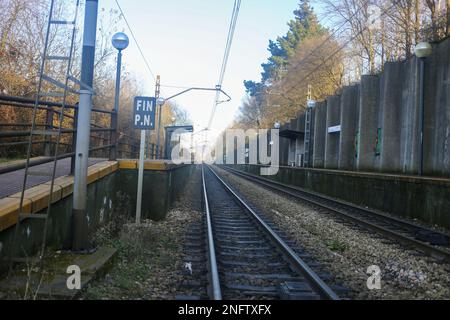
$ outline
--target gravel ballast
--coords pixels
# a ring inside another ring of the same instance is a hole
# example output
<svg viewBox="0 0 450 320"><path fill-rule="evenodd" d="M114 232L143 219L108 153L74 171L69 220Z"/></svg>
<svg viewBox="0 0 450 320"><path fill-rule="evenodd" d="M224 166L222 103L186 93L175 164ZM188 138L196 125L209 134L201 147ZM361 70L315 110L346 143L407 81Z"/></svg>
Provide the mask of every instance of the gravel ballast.
<svg viewBox="0 0 450 320"><path fill-rule="evenodd" d="M351 290L351 299L450 299L450 273L448 264L441 264L414 251L408 250L376 234L362 230L348 223L344 222L323 210L302 202L275 193L253 183L231 174L215 166L215 170L239 192L293 239L299 246L304 248L319 262L325 266L334 277L336 283L343 285ZM369 290L367 284L369 278L368 269L371 265L381 268L381 289Z"/></svg>

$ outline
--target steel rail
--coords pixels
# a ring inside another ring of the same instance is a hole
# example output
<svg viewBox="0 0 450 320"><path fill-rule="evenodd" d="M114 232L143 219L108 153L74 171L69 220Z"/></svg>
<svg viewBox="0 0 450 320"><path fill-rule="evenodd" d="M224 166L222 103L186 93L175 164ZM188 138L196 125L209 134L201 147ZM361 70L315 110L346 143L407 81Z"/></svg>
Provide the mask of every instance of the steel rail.
<svg viewBox="0 0 450 320"><path fill-rule="evenodd" d="M218 180L225 188L238 202L251 216L272 240L275 245L283 252L295 269L307 278L312 286L324 297L329 300L340 300L337 294L313 271L304 260L300 258L290 246L266 223L243 199L218 175L212 167L208 166L209 169Z"/></svg>
<svg viewBox="0 0 450 320"><path fill-rule="evenodd" d="M202 166L202 179L203 189L204 203L206 215L207 229L208 260L208 266L210 279L211 291L210 295L212 299L218 301L222 300L222 295L216 255L215 248L213 232L211 216L206 185L204 170L204 166Z"/></svg>
<svg viewBox="0 0 450 320"><path fill-rule="evenodd" d="M373 218L383 220L408 228L412 228L429 232L438 233L438 232L415 224L392 217L342 201L321 195L298 188L239 171L226 166L220 168L222 168L231 173L257 183L268 188L290 196L297 199L308 202L337 214L340 216L357 224L373 230L391 239L420 250L427 255L446 262L450 261L450 251L446 250L407 236L401 233L397 232L355 216L345 211L354 210L362 211L366 214L370 214ZM315 200L307 197L317 197L321 200ZM335 205L326 205L325 200ZM338 208L336 206L347 208L347 210ZM449 235L442 234L447 237Z"/></svg>

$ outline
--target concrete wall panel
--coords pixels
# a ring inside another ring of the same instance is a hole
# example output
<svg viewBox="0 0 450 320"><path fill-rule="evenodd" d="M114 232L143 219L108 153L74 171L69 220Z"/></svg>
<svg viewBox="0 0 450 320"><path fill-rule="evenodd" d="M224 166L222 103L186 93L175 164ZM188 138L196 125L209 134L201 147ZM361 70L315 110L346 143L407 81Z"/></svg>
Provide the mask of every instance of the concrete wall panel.
<svg viewBox="0 0 450 320"><path fill-rule="evenodd" d="M420 153L420 138L419 121L420 117L419 112L419 92L420 94L419 67L418 60L415 58L404 62L402 97L402 108L400 141L401 143L400 151L401 173L410 174L418 174Z"/></svg>
<svg viewBox="0 0 450 320"><path fill-rule="evenodd" d="M400 161L401 139L402 107L402 95L400 94L403 80L402 73L404 71L403 64L399 62L390 62L385 65L385 70L381 79L381 97L380 101L383 114L382 117L382 139L381 162L381 171L388 173L397 173L402 172L402 166Z"/></svg>
<svg viewBox="0 0 450 320"><path fill-rule="evenodd" d="M359 125L358 132L359 136L357 166L358 171L374 171L378 169L376 163L377 157L375 148L376 144L379 126L380 100L380 80L378 76L363 76L361 81L359 99Z"/></svg>
<svg viewBox="0 0 450 320"><path fill-rule="evenodd" d="M432 175L450 177L450 39L447 40L434 47L432 56L428 58L426 63L425 92L425 132L424 136L425 144L424 169L426 175Z"/></svg>
<svg viewBox="0 0 450 320"><path fill-rule="evenodd" d="M313 164L313 168L324 168L325 162L325 154L326 132L327 102L325 101L317 103L315 111L314 132L314 141Z"/></svg>
<svg viewBox="0 0 450 320"><path fill-rule="evenodd" d="M337 95L327 98L327 110L326 133L325 156L325 168L330 169L337 169L339 164L339 153L340 133L328 133L328 128L340 125L341 107L341 95Z"/></svg>
<svg viewBox="0 0 450 320"><path fill-rule="evenodd" d="M356 138L359 118L358 105L358 100L359 90L358 86L353 86L344 88L341 100L341 124L340 145L339 149L340 153L339 158L339 170L352 170L356 169Z"/></svg>

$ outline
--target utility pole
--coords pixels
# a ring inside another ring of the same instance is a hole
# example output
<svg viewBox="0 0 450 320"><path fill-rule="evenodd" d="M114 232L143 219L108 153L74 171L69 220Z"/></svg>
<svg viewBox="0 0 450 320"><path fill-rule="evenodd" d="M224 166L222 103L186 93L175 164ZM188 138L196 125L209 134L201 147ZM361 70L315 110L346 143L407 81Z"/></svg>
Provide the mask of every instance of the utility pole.
<svg viewBox="0 0 450 320"><path fill-rule="evenodd" d="M93 84L95 57L96 36L98 11L98 0L86 0L82 58L80 94L77 135L75 158L74 190L73 209L73 241L72 246L74 251L84 251L89 249L90 244L88 240L87 197L87 183L90 137L91 132L90 127L92 110Z"/></svg>
<svg viewBox="0 0 450 320"><path fill-rule="evenodd" d="M123 33L116 33L113 37L112 42L113 46L118 50L116 74L115 98L113 114L111 116L111 129L113 130L110 135L111 139L111 143L113 146L110 151L110 161L116 161L118 156L118 119L119 113L120 95L121 79L122 57L122 51L126 49L129 44L129 40L127 35Z"/></svg>
<svg viewBox="0 0 450 320"><path fill-rule="evenodd" d="M160 154L161 136L160 138L161 127L162 117L163 105L159 105L158 123L157 136L156 156L156 159L160 159ZM158 100L160 97L161 90L160 92L161 84L161 78L158 74L156 81L155 90L155 98Z"/></svg>

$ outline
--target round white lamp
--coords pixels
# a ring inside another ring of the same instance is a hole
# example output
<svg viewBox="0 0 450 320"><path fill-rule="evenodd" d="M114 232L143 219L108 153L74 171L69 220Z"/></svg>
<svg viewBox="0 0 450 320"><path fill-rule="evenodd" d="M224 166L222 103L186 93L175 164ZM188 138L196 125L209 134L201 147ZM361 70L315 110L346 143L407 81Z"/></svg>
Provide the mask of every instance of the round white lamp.
<svg viewBox="0 0 450 320"><path fill-rule="evenodd" d="M129 39L127 35L125 33L119 32L120 33L116 33L112 38L112 43L114 47L115 48L120 51L125 50L129 45Z"/></svg>
<svg viewBox="0 0 450 320"><path fill-rule="evenodd" d="M432 54L433 50L433 49L430 43L426 42L422 42L418 44L417 45L415 48L415 53L417 57L422 59L423 58L429 57Z"/></svg>

